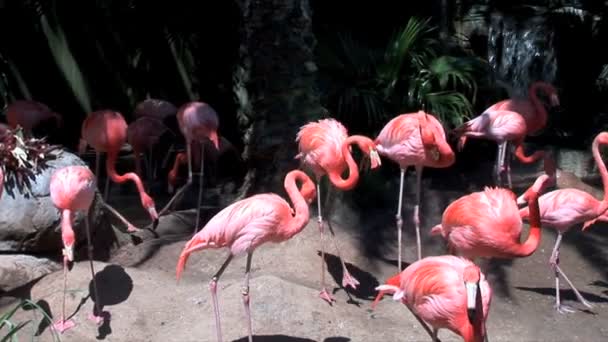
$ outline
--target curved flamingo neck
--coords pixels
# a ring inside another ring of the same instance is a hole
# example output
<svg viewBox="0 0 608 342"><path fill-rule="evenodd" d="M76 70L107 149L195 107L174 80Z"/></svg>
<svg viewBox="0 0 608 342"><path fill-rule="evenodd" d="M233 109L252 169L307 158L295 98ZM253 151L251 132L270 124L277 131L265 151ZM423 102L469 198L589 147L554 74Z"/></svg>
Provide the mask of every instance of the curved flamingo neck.
<svg viewBox="0 0 608 342"><path fill-rule="evenodd" d="M603 185L604 197L601 203L600 209L600 216L608 207L608 171L599 151L600 143L599 139L597 138L593 141L592 148L592 153L597 166L600 173Z"/></svg>
<svg viewBox="0 0 608 342"><path fill-rule="evenodd" d="M287 175L284 183L285 189L293 205L295 215L289 219L288 224L283 229L283 234L287 240L300 232L301 232L309 221L309 206L297 186L296 181L299 180L305 183L302 187L308 186L314 189L315 185L304 173L298 170L294 170Z"/></svg>
<svg viewBox="0 0 608 342"><path fill-rule="evenodd" d="M73 212L68 209L63 209L61 215L61 233L62 239L64 246L72 246L75 241L75 236L72 225L73 216Z"/></svg>
<svg viewBox="0 0 608 342"><path fill-rule="evenodd" d="M523 244L517 243L512 246L510 253L511 254L516 257L526 257L534 253L541 241L541 222L539 204L538 197L539 199L539 190L533 189L528 201L529 215L529 234L526 240Z"/></svg>
<svg viewBox="0 0 608 342"><path fill-rule="evenodd" d="M525 155L525 152L523 146L523 142L518 142L517 146L516 146L514 154L519 161L523 163L529 164L535 162L540 159L544 157L544 152L542 151L537 151L532 154L528 156Z"/></svg>
<svg viewBox="0 0 608 342"><path fill-rule="evenodd" d="M546 125L548 113L544 105L539 99L537 93L538 90L544 90L545 86L541 83L537 82L531 85L529 89L529 93L528 95L531 102L535 110L535 115L534 119L538 124L538 126L542 128Z"/></svg>
<svg viewBox="0 0 608 342"><path fill-rule="evenodd" d="M118 151L108 150L107 154L106 167L106 171L113 181L117 183L123 183L130 180L135 183L143 205L146 206L143 202L146 194L143 184L137 174L131 172L121 175L117 174L115 167L116 162L118 157Z"/></svg>
<svg viewBox="0 0 608 342"><path fill-rule="evenodd" d="M351 154L349 148L353 144L357 144L361 150L365 152L365 143L371 141L364 136L354 135L347 138L343 143L341 149L342 154L348 166L348 178L342 179L341 170L333 169L328 171L328 176L332 184L341 190L351 190L356 184L359 178L359 174L358 167Z"/></svg>

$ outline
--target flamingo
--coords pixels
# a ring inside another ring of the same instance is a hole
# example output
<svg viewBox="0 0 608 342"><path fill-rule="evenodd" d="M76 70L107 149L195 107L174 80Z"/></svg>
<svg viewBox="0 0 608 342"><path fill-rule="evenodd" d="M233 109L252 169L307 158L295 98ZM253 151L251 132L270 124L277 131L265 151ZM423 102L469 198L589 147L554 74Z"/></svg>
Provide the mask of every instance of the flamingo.
<svg viewBox="0 0 608 342"><path fill-rule="evenodd" d="M252 254L256 248L267 242L273 242L277 243L288 240L303 230L309 220L309 205L315 197L315 184L305 173L299 170L292 170L285 176L284 187L293 204L293 208L281 197L272 193L258 194L236 202L225 208L213 217L185 246L180 255L176 270L176 276L179 281L191 252L211 248L230 248L229 255L218 271L213 277L209 286L212 296L216 325L218 341L222 342L222 337L218 302L217 297L217 282L224 271L234 257L247 253L247 258L245 276L245 281L242 293L248 324L249 342L252 342L252 327L250 311L249 280L252 258ZM296 181L303 182L299 191Z"/></svg>
<svg viewBox="0 0 608 342"><path fill-rule="evenodd" d="M2 196L4 184L4 174L3 169L4 168L0 167L0 199Z"/></svg>
<svg viewBox="0 0 608 342"><path fill-rule="evenodd" d="M142 178L141 162L140 157L147 150L149 151L149 155L147 159L147 169L149 178L152 178L152 150L156 144L158 144L160 137L166 132L171 130L159 119L149 116L141 116L129 125L127 129L127 141L133 148L135 159L136 173Z"/></svg>
<svg viewBox="0 0 608 342"><path fill-rule="evenodd" d="M127 132L127 125L125 120L120 113L110 110L101 110L92 113L86 117L82 125L82 136L79 147L79 151L81 154L85 151L87 144L92 146L96 152L96 174L99 175L100 155L101 152L107 152L106 169L107 174L115 183L122 183L128 181L134 182L138 190L142 206L147 210L149 215L154 222L158 219L158 215L155 206L154 200L146 193L141 180L135 173L127 173L123 175L117 175L115 168L115 164L121 147L126 142ZM127 225L129 231L138 230L116 211L108 205L105 206ZM107 197L108 181L106 182L105 192Z"/></svg>
<svg viewBox="0 0 608 342"><path fill-rule="evenodd" d="M560 304L559 275L563 277L572 289L580 302L589 309L593 307L580 293L559 266L559 250L563 234L570 230L573 226L582 223L584 231L598 220L604 220L608 206L608 172L605 164L601 157L599 149L600 145L608 145L608 132L601 132L595 138L592 144L592 153L601 175L604 189L604 198L600 201L588 193L574 188L560 189L549 192L539 198L540 212L540 220L542 224L557 230L557 238L550 259L550 264L555 273L555 282L556 300L555 307L558 312L562 313L573 312L569 307ZM519 211L520 216L527 221L530 216L530 210L528 206ZM518 204L526 203L523 195L518 198Z"/></svg>
<svg viewBox="0 0 608 342"><path fill-rule="evenodd" d="M11 128L16 128L17 126L21 126L26 134L31 134L33 129L43 122L49 119L55 119L57 126L60 127L63 125L63 119L59 114L51 110L49 107L42 103L29 100L17 100L7 106L6 111L7 122Z"/></svg>
<svg viewBox="0 0 608 342"><path fill-rule="evenodd" d="M499 187L502 183L501 175L505 170L507 175L507 181L509 188L512 188L510 165L510 158L507 158L507 144L510 143L515 147L514 155L523 163L532 163L538 160L544 156L544 151L536 151L532 154L526 157L523 145L524 139L529 132L527 126L525 118L520 114L514 111L506 110L487 110L479 116L465 123L461 126L455 129L454 132L459 138L458 149L463 150L467 137L471 137L495 141L498 145L497 156L495 167L495 172L496 182Z"/></svg>
<svg viewBox="0 0 608 342"><path fill-rule="evenodd" d="M74 258L73 250L75 242L75 236L72 225L76 212L80 211L84 213L88 251L93 285L94 305L94 312L89 318L93 320L98 324L104 320L100 315L99 301L93 262L93 246L91 242L88 214L91 205L95 196L96 182L95 177L91 171L85 166L68 166L56 170L51 177L50 188L50 194L52 202L61 212L61 227L62 239L64 247L63 252L63 295L61 319L54 324L54 328L61 333L75 326L75 323L71 320L66 320L65 309L65 302L67 279L68 263L73 262Z"/></svg>
<svg viewBox="0 0 608 342"><path fill-rule="evenodd" d="M386 292L393 293L393 299L399 300L406 305L430 335L434 341L438 341L438 331L445 328L461 336L465 342L481 342L487 339L486 323L488 316L492 298L492 290L485 276L475 264L465 258L448 255L425 257L413 263L400 273L390 278L387 283L376 287L379 293L374 302L373 307ZM428 328L427 323L432 327L432 331Z"/></svg>
<svg viewBox="0 0 608 342"><path fill-rule="evenodd" d="M202 198L204 171L204 149L202 145L207 138L214 144L215 148L219 150L219 141L217 132L219 124L218 116L215 110L208 104L201 102L190 102L183 105L177 112L177 118L180 130L184 136L186 141L188 164L188 182L180 188L161 211L160 215L167 211L173 203L185 190L191 186L193 180L192 163L192 149L195 141L201 144L201 156L199 180L199 187L195 228L195 233L197 232L200 220L200 209Z"/></svg>
<svg viewBox="0 0 608 342"><path fill-rule="evenodd" d="M158 119L162 121L171 116L177 114L177 108L171 103L167 101L159 99L149 98L142 101L137 104L134 110L134 117L138 118L143 117L150 117Z"/></svg>
<svg viewBox="0 0 608 342"><path fill-rule="evenodd" d="M537 178L532 186L525 192L524 197L531 209L529 234L524 243L520 242L522 226L522 221L520 217L515 195L511 190L504 188L495 188L487 187L482 191L472 193L461 197L449 205L444 211L441 224L437 225L431 229L431 235L441 235L447 242L450 253L460 255L470 259L481 257L510 258L527 257L535 252L540 243L541 231L538 200L539 194L554 183L555 179L546 174L542 174Z"/></svg>
<svg viewBox="0 0 608 342"><path fill-rule="evenodd" d="M398 237L398 267L401 271L401 263L402 220L401 216L404 178L407 168L411 165L415 166L417 179L416 186L416 199L413 218L416 227L417 247L418 260L422 258L421 251L420 226L419 212L422 172L424 167L443 168L451 166L455 160L455 155L446 140L445 132L441 124L434 116L423 111L412 113L401 114L388 122L381 131L375 141L380 154L399 164L401 170L400 179L400 186L396 221Z"/></svg>
<svg viewBox="0 0 608 342"><path fill-rule="evenodd" d="M323 176L327 175L331 183L340 190L350 190L354 188L359 178L358 168L351 154L350 149L352 144L357 144L364 154L369 156L372 170L380 165L381 161L373 141L365 136L355 135L349 137L346 128L338 121L334 119L324 119L309 123L301 127L296 137L299 149L296 159L300 159L302 166L312 170L315 175L317 186L318 225L321 236L321 279L322 289L319 296L330 303L334 300L327 290L325 280L324 231L321 209L321 200L320 181ZM355 288L359 283L348 271L341 256L333 231L330 229L331 237L343 269L343 276L342 285ZM342 173L348 169L349 177L343 180Z"/></svg>

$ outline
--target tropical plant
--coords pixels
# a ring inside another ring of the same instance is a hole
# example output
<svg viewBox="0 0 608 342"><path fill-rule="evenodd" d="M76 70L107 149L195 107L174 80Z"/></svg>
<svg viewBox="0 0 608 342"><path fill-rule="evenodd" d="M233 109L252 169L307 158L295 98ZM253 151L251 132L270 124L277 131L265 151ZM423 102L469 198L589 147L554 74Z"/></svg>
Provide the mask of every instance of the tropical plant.
<svg viewBox="0 0 608 342"><path fill-rule="evenodd" d="M25 310L34 310L41 313L42 317L40 323L46 322L48 324L52 324L52 320L45 310L37 304L27 299L24 299L17 305L0 316L0 342L16 342L18 334L22 329L32 322L32 320L28 320L19 322L13 322L13 317L20 309ZM51 328L51 333L53 337L53 341L60 341L58 334ZM32 339L38 333L33 331L32 335Z"/></svg>
<svg viewBox="0 0 608 342"><path fill-rule="evenodd" d="M375 49L357 41L348 34L340 33L337 39L320 40L318 50L318 59L321 72L321 91L324 103L331 114L355 127L364 127L371 131L378 129L391 116L400 113L422 109L434 114L448 126L455 126L460 124L471 115L477 91L476 73L482 69L483 63L480 59L467 56L454 56L442 54L442 48L434 35L436 28L429 21L413 17L408 22L405 27L390 38L385 48Z"/></svg>

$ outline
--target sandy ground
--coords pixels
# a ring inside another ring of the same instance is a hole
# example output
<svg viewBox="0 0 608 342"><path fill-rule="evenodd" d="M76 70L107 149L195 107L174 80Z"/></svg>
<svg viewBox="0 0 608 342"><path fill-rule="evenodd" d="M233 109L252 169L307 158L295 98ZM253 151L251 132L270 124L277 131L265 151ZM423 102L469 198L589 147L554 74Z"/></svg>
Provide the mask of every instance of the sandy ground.
<svg viewBox="0 0 608 342"><path fill-rule="evenodd" d="M264 245L254 253L250 291L255 341L312 341L335 342L358 341L430 341L429 337L404 306L385 296L373 313L370 309L376 286L397 271L395 231L392 204L390 208L369 209L361 213L365 220L354 220L346 208L338 208L332 223L350 272L362 283L356 291L339 287L342 272L333 246L327 244L328 283L337 301L331 306L318 297L320 280L319 236L314 215L316 207L311 208L312 218L307 229L286 243ZM159 244L157 252L135 268L112 263L95 262L100 295L106 321L99 327L86 319L93 306L89 293L91 275L87 261L76 262L68 275L67 312L78 325L60 336L62 341L216 341L216 330L208 283L226 257L225 250L208 250L192 254L181 282L175 281L175 264L185 241ZM559 314L554 309L554 279L547 262L555 240L554 231L544 229L541 246L531 257L510 261L483 261L482 268L489 278L495 292L487 325L490 341L608 341L608 254L605 247L608 237L607 225L597 224L584 234L576 228L565 236L561 251L561 266L595 308L586 310L578 303L566 284L562 282L564 302L575 308L575 313ZM220 280L218 289L222 320L224 341L246 341L247 334L241 297L245 258L234 259ZM450 199L461 196L464 192L442 190L443 202L437 203L437 191L429 187L423 194L423 256L445 254L443 241L428 235L429 229L440 221L440 215ZM25 295L45 307L56 320L61 314L62 272L55 272L24 290ZM37 319L21 332L21 339L27 339L38 330L40 341L53 341L51 328L36 325L41 315L32 310L18 312L14 320ZM416 257L414 227L409 218L412 211L411 200L407 200L404 215L404 262L413 262ZM439 333L442 341L460 341L456 335L444 330Z"/></svg>

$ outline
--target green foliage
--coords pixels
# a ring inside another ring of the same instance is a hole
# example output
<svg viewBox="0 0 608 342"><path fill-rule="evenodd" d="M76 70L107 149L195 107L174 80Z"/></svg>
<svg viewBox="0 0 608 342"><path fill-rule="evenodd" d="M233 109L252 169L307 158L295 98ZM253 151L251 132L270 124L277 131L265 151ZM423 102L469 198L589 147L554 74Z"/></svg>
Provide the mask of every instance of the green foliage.
<svg viewBox="0 0 608 342"><path fill-rule="evenodd" d="M42 317L39 324L45 321L49 324L52 324L52 320L45 311L44 309L37 304L29 300L24 299L17 305L0 316L0 342L14 342L18 341L18 333L25 327L32 322L32 320L28 320L20 322L13 322L14 315L20 310L34 310L41 313ZM53 341L61 341L58 335L52 328L51 331L53 337ZM32 340L36 333L37 332L32 332Z"/></svg>
<svg viewBox="0 0 608 342"><path fill-rule="evenodd" d="M451 127L459 125L472 114L472 103L476 101L477 87L476 75L483 66L481 59L465 56L453 56L441 54L440 42L434 37L435 27L431 26L428 19L411 18L403 29L390 38L385 48L372 48L357 41L347 34L339 34L337 40L319 41L318 52L323 100L330 113L346 123L357 127L366 126L369 131L374 131L383 125L387 119L396 114L423 109L435 115L445 124Z"/></svg>

